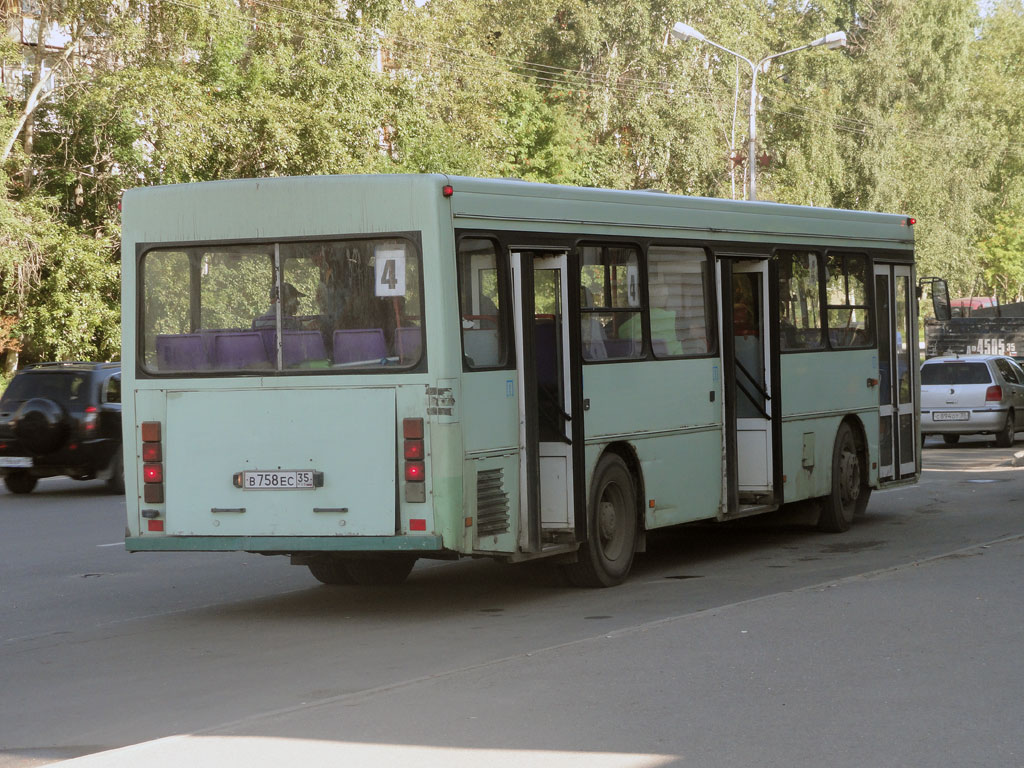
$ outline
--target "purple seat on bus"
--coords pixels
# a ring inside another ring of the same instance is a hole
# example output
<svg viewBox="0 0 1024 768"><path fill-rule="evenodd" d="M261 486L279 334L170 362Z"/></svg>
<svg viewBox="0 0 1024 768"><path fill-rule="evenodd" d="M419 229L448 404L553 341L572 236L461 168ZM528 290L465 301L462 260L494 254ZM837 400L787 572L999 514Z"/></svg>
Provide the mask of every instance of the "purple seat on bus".
<svg viewBox="0 0 1024 768"><path fill-rule="evenodd" d="M259 331L246 331L242 332L229 332L217 333L213 335L213 358L216 368L227 369L269 368L270 365L262 336Z"/></svg>
<svg viewBox="0 0 1024 768"><path fill-rule="evenodd" d="M378 362L387 357L387 349L383 330L379 328L369 329L335 330L333 337L333 358L335 364L341 364L359 362Z"/></svg>
<svg viewBox="0 0 1024 768"><path fill-rule="evenodd" d="M207 369L209 367L203 344L201 334L164 334L156 336L156 348L158 369L162 371L191 371Z"/></svg>
<svg viewBox="0 0 1024 768"><path fill-rule="evenodd" d="M415 362L419 359L422 348L422 328L409 326L398 328L395 333L397 352L401 363L406 364Z"/></svg>
<svg viewBox="0 0 1024 768"><path fill-rule="evenodd" d="M323 338L320 332L315 330L283 330L282 357L284 367L294 366L310 360L322 360L327 357ZM271 341L272 349L276 339L271 331ZM272 359L276 358L276 349L273 350Z"/></svg>

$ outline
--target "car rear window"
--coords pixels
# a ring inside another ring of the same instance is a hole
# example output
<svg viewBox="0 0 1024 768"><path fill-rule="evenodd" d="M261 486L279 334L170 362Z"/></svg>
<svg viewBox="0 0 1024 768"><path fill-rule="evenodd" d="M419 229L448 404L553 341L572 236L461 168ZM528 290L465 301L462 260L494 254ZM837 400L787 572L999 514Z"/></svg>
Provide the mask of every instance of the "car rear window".
<svg viewBox="0 0 1024 768"><path fill-rule="evenodd" d="M991 377L987 364L980 362L949 362L926 364L922 368L921 379L922 385L953 385L986 384L991 383Z"/></svg>
<svg viewBox="0 0 1024 768"><path fill-rule="evenodd" d="M46 398L65 405L85 395L86 376L68 372L53 372L51 373L25 373L14 377L3 394L3 403L21 402L33 398Z"/></svg>

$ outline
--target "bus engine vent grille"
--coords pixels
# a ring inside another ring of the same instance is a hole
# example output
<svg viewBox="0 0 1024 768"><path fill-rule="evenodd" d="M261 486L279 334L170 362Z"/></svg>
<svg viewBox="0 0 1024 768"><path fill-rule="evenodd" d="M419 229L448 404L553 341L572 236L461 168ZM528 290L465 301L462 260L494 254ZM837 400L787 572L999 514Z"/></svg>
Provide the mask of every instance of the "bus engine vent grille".
<svg viewBox="0 0 1024 768"><path fill-rule="evenodd" d="M503 470L499 468L477 472L477 537L492 536L509 532L509 507L508 496L503 487Z"/></svg>

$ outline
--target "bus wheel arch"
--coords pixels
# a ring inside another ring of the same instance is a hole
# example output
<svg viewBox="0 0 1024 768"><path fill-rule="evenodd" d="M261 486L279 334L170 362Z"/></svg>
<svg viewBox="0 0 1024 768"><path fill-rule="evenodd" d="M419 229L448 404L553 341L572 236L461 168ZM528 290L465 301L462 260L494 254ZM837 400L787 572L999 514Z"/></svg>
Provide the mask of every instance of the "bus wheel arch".
<svg viewBox="0 0 1024 768"><path fill-rule="evenodd" d="M830 492L821 498L821 510L818 522L819 530L830 532L843 532L849 529L855 516L865 512L872 489L869 482L867 441L865 430L859 420L853 417L847 417L839 425L834 442L830 470Z"/></svg>
<svg viewBox="0 0 1024 768"><path fill-rule="evenodd" d="M638 460L632 448L624 444L616 444L606 449L597 462L587 496L587 537L580 547L576 561L562 566L570 582L580 587L607 587L619 585L628 577L635 553L641 545L643 525L641 500L643 496L643 483Z"/></svg>

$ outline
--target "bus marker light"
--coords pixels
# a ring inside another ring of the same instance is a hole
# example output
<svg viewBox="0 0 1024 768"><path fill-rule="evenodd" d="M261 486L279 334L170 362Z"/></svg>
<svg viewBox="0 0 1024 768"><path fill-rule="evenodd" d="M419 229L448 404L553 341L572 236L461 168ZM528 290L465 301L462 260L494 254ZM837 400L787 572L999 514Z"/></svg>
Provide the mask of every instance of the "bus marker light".
<svg viewBox="0 0 1024 768"><path fill-rule="evenodd" d="M160 443L144 443L142 446L142 458L144 462L158 462L162 460L162 452Z"/></svg>
<svg viewBox="0 0 1024 768"><path fill-rule="evenodd" d="M425 469L423 461L407 461L405 465L405 478L407 482L423 482L425 478Z"/></svg>
<svg viewBox="0 0 1024 768"><path fill-rule="evenodd" d="M148 522L148 530L152 532L164 532L164 521L151 519Z"/></svg>
<svg viewBox="0 0 1024 768"><path fill-rule="evenodd" d="M407 418L403 420L403 437L406 439L423 439L423 418Z"/></svg>
<svg viewBox="0 0 1024 768"><path fill-rule="evenodd" d="M649 508L654 509L656 508L656 502L654 499L650 499L649 502Z"/></svg>
<svg viewBox="0 0 1024 768"><path fill-rule="evenodd" d="M426 531L426 519L410 519L409 524L409 529L412 531Z"/></svg>
<svg viewBox="0 0 1024 768"><path fill-rule="evenodd" d="M143 470L145 484L146 483L161 483L163 479L162 463L146 463Z"/></svg>
<svg viewBox="0 0 1024 768"><path fill-rule="evenodd" d="M443 196L447 198L452 196L454 191L452 185L444 185L442 188L442 192Z"/></svg>
<svg viewBox="0 0 1024 768"><path fill-rule="evenodd" d="M404 443L404 456L406 459L417 460L422 460L424 457L424 445L422 440L407 439Z"/></svg>
<svg viewBox="0 0 1024 768"><path fill-rule="evenodd" d="M159 442L161 439L161 422L143 422L140 427L141 435L143 442Z"/></svg>
<svg viewBox="0 0 1024 768"><path fill-rule="evenodd" d="M466 517L465 520L465 527L470 529L473 525L473 518L471 517Z"/></svg>

